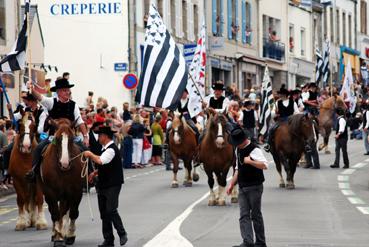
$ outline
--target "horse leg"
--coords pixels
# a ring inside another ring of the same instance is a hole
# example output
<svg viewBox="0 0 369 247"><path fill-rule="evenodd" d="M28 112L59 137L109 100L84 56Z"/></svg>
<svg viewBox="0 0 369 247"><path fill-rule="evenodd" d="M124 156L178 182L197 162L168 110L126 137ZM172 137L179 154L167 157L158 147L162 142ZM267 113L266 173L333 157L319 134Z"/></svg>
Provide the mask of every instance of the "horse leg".
<svg viewBox="0 0 369 247"><path fill-rule="evenodd" d="M213 173L208 171L206 173L208 177L208 184L210 189L210 193L209 197L208 206L215 206L216 204L216 200L214 190L213 192L214 182Z"/></svg>
<svg viewBox="0 0 369 247"><path fill-rule="evenodd" d="M284 188L285 187L285 183L283 177L281 163L278 155L273 155L274 163L275 161L276 168L280 177L280 181L279 186L280 188Z"/></svg>
<svg viewBox="0 0 369 247"><path fill-rule="evenodd" d="M224 206L226 205L225 196L225 192L226 182L227 184L226 178L227 172L222 172L218 174L217 173L218 190L218 206Z"/></svg>
<svg viewBox="0 0 369 247"><path fill-rule="evenodd" d="M172 154L173 168L173 177L171 187L174 188L178 188L177 173L178 171L179 161L176 155Z"/></svg>
<svg viewBox="0 0 369 247"><path fill-rule="evenodd" d="M330 131L328 135L324 137L325 150L325 154L331 154L331 153L328 146L329 138Z"/></svg>
<svg viewBox="0 0 369 247"><path fill-rule="evenodd" d="M51 240L52 242L57 241L59 241L60 243L61 233L59 225L59 221L61 217L60 214L58 203L55 199L45 195L45 201L47 202L49 211L50 213L53 224L52 229L52 233Z"/></svg>
<svg viewBox="0 0 369 247"><path fill-rule="evenodd" d="M36 230L43 230L47 229L47 223L44 212L43 204L44 200L43 199L43 195L41 187L39 182L37 182L36 187L35 205L36 217L36 223L35 221Z"/></svg>
<svg viewBox="0 0 369 247"><path fill-rule="evenodd" d="M287 184L286 188L289 189L294 189L293 179L292 170L293 170L292 165L293 161L290 159L288 159L285 163L285 170L287 174Z"/></svg>
<svg viewBox="0 0 369 247"><path fill-rule="evenodd" d="M28 224L30 224L26 221L28 220L27 216L28 214L26 210L26 206L27 206L25 202L26 201L26 197L25 193L26 188L20 184L18 180L16 179L14 179L14 186L17 193L17 197L18 215L17 220L15 228L16 231L22 231L26 229Z"/></svg>
<svg viewBox="0 0 369 247"><path fill-rule="evenodd" d="M196 172L197 168L198 167L193 167L193 172L192 177L194 182L198 182L200 177L198 176L200 175Z"/></svg>
<svg viewBox="0 0 369 247"><path fill-rule="evenodd" d="M69 212L70 222L65 238L65 241L67 245L71 245L74 244L76 236L75 231L76 231L76 227L75 222L79 215L79 212L78 207L82 197L80 199L75 201L72 204L71 202L71 207Z"/></svg>
<svg viewBox="0 0 369 247"><path fill-rule="evenodd" d="M192 182L191 169L192 171L191 161L187 159L185 161L184 159L185 173L185 179L183 185L184 183L185 187L192 187Z"/></svg>

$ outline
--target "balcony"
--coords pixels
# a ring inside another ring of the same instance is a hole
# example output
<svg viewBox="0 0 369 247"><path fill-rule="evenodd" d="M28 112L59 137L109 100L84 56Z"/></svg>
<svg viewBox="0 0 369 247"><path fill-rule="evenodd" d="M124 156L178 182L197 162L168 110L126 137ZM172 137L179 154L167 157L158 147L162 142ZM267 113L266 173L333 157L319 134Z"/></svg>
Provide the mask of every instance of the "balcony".
<svg viewBox="0 0 369 247"><path fill-rule="evenodd" d="M263 57L283 62L285 61L285 44L277 41L270 41L269 38L263 38Z"/></svg>

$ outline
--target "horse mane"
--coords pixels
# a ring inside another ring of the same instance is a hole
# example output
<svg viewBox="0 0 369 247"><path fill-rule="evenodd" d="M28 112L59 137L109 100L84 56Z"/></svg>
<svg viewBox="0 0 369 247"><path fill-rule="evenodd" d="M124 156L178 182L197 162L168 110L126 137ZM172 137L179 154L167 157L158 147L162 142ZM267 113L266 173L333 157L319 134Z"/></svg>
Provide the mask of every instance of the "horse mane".
<svg viewBox="0 0 369 247"><path fill-rule="evenodd" d="M305 115L303 114L296 114L289 117L288 122L289 129L291 132L292 133L297 134L301 132L301 120L302 122L304 117L305 119Z"/></svg>

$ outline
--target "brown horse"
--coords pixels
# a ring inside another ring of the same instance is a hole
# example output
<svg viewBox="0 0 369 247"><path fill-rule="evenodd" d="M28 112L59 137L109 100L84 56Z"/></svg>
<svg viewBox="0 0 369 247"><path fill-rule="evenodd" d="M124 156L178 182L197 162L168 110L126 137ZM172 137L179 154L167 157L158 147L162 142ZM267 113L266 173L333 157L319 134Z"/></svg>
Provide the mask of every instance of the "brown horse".
<svg viewBox="0 0 369 247"><path fill-rule="evenodd" d="M230 167L232 166L234 157L233 148L228 141L228 134L226 130L227 119L224 114L219 113L210 110L206 132L199 148L199 160L203 163L204 169L208 178L208 183L210 190L210 195L208 205L212 206L216 205L223 206L225 205L225 189L227 182L227 175ZM214 179L213 174L216 174L217 182L219 186L217 195L216 196L213 190L214 184ZM232 202L236 202L237 192L235 188L232 194Z"/></svg>
<svg viewBox="0 0 369 247"><path fill-rule="evenodd" d="M192 187L192 181L198 182L199 176L196 172L196 167L191 177L192 161L196 152L197 147L196 134L186 122L186 120L182 117L175 116L173 120L172 126L171 130L169 134L169 147L173 163L173 173L172 188L177 188L178 186L177 175L179 163L179 159L183 159L185 170L185 179L183 183L186 187Z"/></svg>
<svg viewBox="0 0 369 247"><path fill-rule="evenodd" d="M294 176L296 169L297 164L302 154L305 150L305 145L312 145L316 142L316 138L315 131L316 127L311 119L305 114L297 114L290 117L287 123L281 123L279 127L275 131L274 139L272 142L271 152L278 172L280 176L280 187L285 187L285 183L283 177L281 169L281 163L284 167L285 171L287 175L287 189L295 189Z"/></svg>
<svg viewBox="0 0 369 247"><path fill-rule="evenodd" d="M75 222L79 214L78 208L82 198L82 182L81 173L83 166L81 158L81 150L73 141L74 137L74 133L71 127L71 122L66 119L55 120L56 124L52 124L57 128L53 142L47 147L43 155L43 160L41 164L41 178L45 197L53 223L52 236L52 241L54 241L54 246L64 246L73 244L75 240L75 231L76 229ZM69 220L67 217L67 212L69 212Z"/></svg>
<svg viewBox="0 0 369 247"><path fill-rule="evenodd" d="M43 195L41 187L39 183L30 183L25 180L25 174L32 168L32 151L37 146L36 135L36 126L34 122L34 118L31 112L25 112L21 111L22 117L21 121L19 123L20 126L18 135L14 138L14 143L10 158L9 167L9 172L13 179L17 196L18 214L15 230L25 230L26 228L35 226L37 230L42 230L47 228L47 224L44 213L43 204Z"/></svg>
<svg viewBox="0 0 369 247"><path fill-rule="evenodd" d="M346 109L347 107L342 97L338 96L332 96L327 99L321 104L320 108L319 119L318 117L319 125L319 131L323 138L323 142L319 146L319 151L320 151L325 148L325 153L329 154L330 152L328 149L328 145L329 137L331 133L333 125L333 120L335 112L335 108L339 108Z"/></svg>

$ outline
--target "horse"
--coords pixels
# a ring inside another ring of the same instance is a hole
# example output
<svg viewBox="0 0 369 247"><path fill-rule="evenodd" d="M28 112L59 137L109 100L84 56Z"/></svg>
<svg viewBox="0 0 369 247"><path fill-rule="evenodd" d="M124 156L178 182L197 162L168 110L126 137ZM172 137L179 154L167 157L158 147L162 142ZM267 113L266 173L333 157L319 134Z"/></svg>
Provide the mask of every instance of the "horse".
<svg viewBox="0 0 369 247"><path fill-rule="evenodd" d="M37 230L42 230L47 229L47 224L44 213L43 204L43 195L40 183L30 183L25 180L25 175L32 167L32 151L37 147L36 134L36 129L35 120L31 112L25 112L21 109L22 118L19 123L19 132L15 138L13 147L11 153L9 165L9 173L13 178L15 191L17 196L18 216L16 223L15 230L20 231L25 230L26 228L35 226Z"/></svg>
<svg viewBox="0 0 369 247"><path fill-rule="evenodd" d="M178 188L177 174L178 170L179 163L179 159L183 159L185 170L185 179L183 183L185 187L192 187L192 181L196 182L199 180L199 176L196 172L196 168L194 168L193 175L191 176L192 165L192 161L195 155L197 148L197 144L196 135L194 131L187 123L183 116L181 117L175 116L172 123L172 127L169 134L169 148L173 163L173 171L172 188Z"/></svg>
<svg viewBox="0 0 369 247"><path fill-rule="evenodd" d="M294 176L297 164L302 154L305 150L305 146L308 145L312 146L316 141L315 129L316 129L312 119L306 114L297 114L289 117L288 122L279 124L281 125L275 130L274 138L271 147L271 152L278 172L280 176L280 182L279 186L282 188L293 189L295 188L294 180ZM285 184L281 169L281 164L283 165L287 176L287 187Z"/></svg>
<svg viewBox="0 0 369 247"><path fill-rule="evenodd" d="M226 131L226 125L228 120L223 113L218 113L213 110L209 109L208 115L209 115L206 132L199 146L199 159L203 166L208 178L208 183L210 190L210 194L208 204L208 206L215 206L213 205L225 206L225 189L227 182L227 176L229 169L234 163L234 154L232 145L228 141L228 134ZM218 186L219 186L217 195L216 196L213 190L214 184L214 179L213 174L216 175ZM232 192L232 202L237 202L237 191L235 188Z"/></svg>
<svg viewBox="0 0 369 247"><path fill-rule="evenodd" d="M78 208L82 198L82 179L81 174L84 164L81 158L82 154L80 148L73 142L74 136L73 128L71 128L72 124L68 119L60 119L56 120L52 120L52 124L56 129L55 136L51 144L49 144L43 154L43 159L41 163L41 176L42 186L53 224L51 240L54 242L54 246L62 246L74 244L76 236L75 233L76 228L75 223L79 215Z"/></svg>
<svg viewBox="0 0 369 247"><path fill-rule="evenodd" d="M319 150L320 151L324 149L326 154L330 154L330 151L328 149L328 145L329 137L331 133L334 122L333 118L335 113L335 108L340 108L347 109L347 107L342 97L338 96L332 96L327 99L322 103L320 107L320 111L318 120L319 126L319 131L323 138L323 143L320 144L318 148Z"/></svg>

